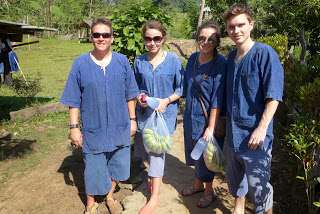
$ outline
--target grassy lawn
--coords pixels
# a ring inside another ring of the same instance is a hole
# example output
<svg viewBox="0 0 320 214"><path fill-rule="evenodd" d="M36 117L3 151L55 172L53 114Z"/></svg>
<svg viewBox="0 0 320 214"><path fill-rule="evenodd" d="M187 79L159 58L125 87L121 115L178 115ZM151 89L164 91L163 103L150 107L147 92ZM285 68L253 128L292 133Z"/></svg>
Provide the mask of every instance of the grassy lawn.
<svg viewBox="0 0 320 214"><path fill-rule="evenodd" d="M40 81L42 91L36 95L36 101L29 105L26 99L20 97L7 86L0 87L0 121L7 120L9 119L9 112L23 109L29 106L46 103L51 103L58 102L61 96L63 90L71 67L74 59L78 56L91 50L92 50L92 43L83 43L79 44L76 40L68 41L53 39L47 39L45 40L40 40L39 43L31 45L31 50L24 48L20 48L15 50L19 59L19 63L22 70L27 79L30 78L36 78L40 76L41 80ZM20 77L22 73L18 72L13 74L13 79Z"/></svg>
<svg viewBox="0 0 320 214"><path fill-rule="evenodd" d="M20 121L10 121L9 112L23 109L32 106L58 102L64 89L67 78L73 62L76 57L93 49L91 43L83 43L79 44L77 40L67 41L52 39L45 40L40 40L40 43L31 45L31 50L24 48L20 48L15 50L19 59L20 66L26 78L35 78L40 75L41 79L40 82L42 91L37 94L34 102L28 103L26 99L19 96L7 86L0 87L0 144L11 142L7 146L3 147L4 160L0 161L0 182L6 182L14 175L22 176L27 170L39 165L44 158L54 149L64 144L69 134L68 123L69 125L69 117L68 113L64 113L49 115L45 117L35 117L26 122ZM17 78L21 78L21 72L13 73L13 79Z"/></svg>

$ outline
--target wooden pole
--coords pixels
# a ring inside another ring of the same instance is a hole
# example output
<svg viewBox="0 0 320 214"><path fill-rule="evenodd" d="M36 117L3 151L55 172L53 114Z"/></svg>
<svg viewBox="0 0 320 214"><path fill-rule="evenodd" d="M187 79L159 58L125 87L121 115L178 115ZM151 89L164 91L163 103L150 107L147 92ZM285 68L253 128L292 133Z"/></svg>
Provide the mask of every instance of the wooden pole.
<svg viewBox="0 0 320 214"><path fill-rule="evenodd" d="M201 5L201 6L198 22L198 27L201 25L203 17L203 13L205 4L205 0L202 0Z"/></svg>

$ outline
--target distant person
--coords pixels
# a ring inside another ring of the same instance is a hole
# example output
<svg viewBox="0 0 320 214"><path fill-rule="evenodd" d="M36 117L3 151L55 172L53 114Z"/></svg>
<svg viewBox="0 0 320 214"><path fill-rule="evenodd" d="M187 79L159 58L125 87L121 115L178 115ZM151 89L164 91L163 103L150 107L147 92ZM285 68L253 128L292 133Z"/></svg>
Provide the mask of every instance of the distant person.
<svg viewBox="0 0 320 214"><path fill-rule="evenodd" d="M200 51L192 54L189 59L186 67L184 95L186 98L186 103L183 121L184 131L185 157L187 166L195 166L195 181L192 186L187 187L180 192L184 196L189 196L200 192L204 192L197 204L199 208L207 208L217 197L214 193L212 185L214 180L215 172L210 171L206 166L202 154L199 160L192 159L190 155L200 137L207 141L211 136L215 135L215 130L223 103L225 84L225 77L226 73L227 59L218 53L217 48L220 43L221 31L219 25L214 22L210 21L202 23L198 29L196 35L196 41ZM224 137L215 136L221 150L224 143ZM206 113L209 117L207 122Z"/></svg>
<svg viewBox="0 0 320 214"><path fill-rule="evenodd" d="M116 214L120 213L124 210L121 205L114 197L114 191L117 181L123 181L128 179L130 174L130 136L134 134L136 130L136 122L134 98L139 94L138 88L128 60L124 55L110 51L110 46L113 42L114 38L112 34L113 30L111 21L103 17L93 19L91 28L92 32L91 38L94 48L92 51L77 57L73 64L62 96L60 102L69 106L71 140L77 146L82 148L85 165L84 179L87 198L87 203L84 214L96 213L98 206L94 198L95 195L106 195L106 203L111 213ZM82 126L82 134L79 128L78 121L78 111L80 110Z"/></svg>
<svg viewBox="0 0 320 214"><path fill-rule="evenodd" d="M184 69L181 61L176 54L165 51L162 47L166 37L166 32L163 26L159 21L151 20L144 24L142 30L142 35L145 44L149 52L148 52L137 57L134 62L133 68L138 86L139 86L140 94L137 98L136 113L137 114L138 126L134 141L134 155L141 158L145 161L149 161L149 170L148 175L151 179L148 185L148 189L152 192L149 202L141 209L140 214L153 213L156 208L160 203L159 197L160 187L164 173L165 157L165 153L157 154L151 152L147 153L144 147L142 137L142 132L146 124L147 120L153 111L147 104L142 102L141 97L144 94L157 98L160 102L159 107L155 109L163 114L170 135L173 135L176 127L179 101L183 91L183 81Z"/></svg>
<svg viewBox="0 0 320 214"><path fill-rule="evenodd" d="M236 47L229 55L228 62L226 88L227 108L227 130L226 134L227 144L227 164L226 175L227 181L231 195L235 197L235 205L234 214L243 214L245 207L245 196L249 190L252 197L255 208L255 213L272 213L273 201L273 188L269 182L271 174L271 155L273 139L273 117L276 111L279 101L282 101L284 75L282 66L276 52L268 45L259 43L251 39L250 33L254 26L252 10L243 4L236 4L225 11L223 15L227 31L230 37L235 43Z"/></svg>

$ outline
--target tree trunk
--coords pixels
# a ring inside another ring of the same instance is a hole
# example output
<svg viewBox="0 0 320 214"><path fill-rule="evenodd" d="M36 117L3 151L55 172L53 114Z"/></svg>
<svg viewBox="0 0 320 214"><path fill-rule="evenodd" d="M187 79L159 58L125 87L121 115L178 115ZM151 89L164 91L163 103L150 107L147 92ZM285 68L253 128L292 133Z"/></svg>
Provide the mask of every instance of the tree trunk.
<svg viewBox="0 0 320 214"><path fill-rule="evenodd" d="M307 44L305 38L305 31L303 25L299 30L300 41L302 49L300 56L300 59L303 63L305 60L305 59L307 48Z"/></svg>
<svg viewBox="0 0 320 214"><path fill-rule="evenodd" d="M198 27L201 25L203 17L203 13L205 4L205 0L202 0L201 5L201 6L198 22Z"/></svg>

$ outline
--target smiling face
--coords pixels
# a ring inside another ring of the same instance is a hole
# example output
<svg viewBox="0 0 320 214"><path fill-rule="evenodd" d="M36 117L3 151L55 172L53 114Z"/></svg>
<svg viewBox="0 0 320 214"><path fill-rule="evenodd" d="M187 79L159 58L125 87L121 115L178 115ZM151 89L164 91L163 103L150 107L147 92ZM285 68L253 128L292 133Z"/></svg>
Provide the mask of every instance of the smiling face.
<svg viewBox="0 0 320 214"><path fill-rule="evenodd" d="M159 30L150 28L146 30L144 36L144 40L145 44L148 49L150 53L158 53L161 49L164 42L164 38L162 34Z"/></svg>
<svg viewBox="0 0 320 214"><path fill-rule="evenodd" d="M227 31L230 38L234 41L237 46L241 45L247 42L247 41L251 41L250 34L250 33L253 28L254 22L252 21L250 22L246 14L238 14L240 15L231 16L227 21Z"/></svg>
<svg viewBox="0 0 320 214"><path fill-rule="evenodd" d="M114 37L112 36L109 38L103 38L103 37L101 34L99 38L94 38L92 35L91 38L92 42L94 46L94 50L97 51L108 52L110 49L111 44L113 43ZM111 33L110 28L110 27L104 24L98 24L94 26L92 30L93 33L98 33L102 34L107 33Z"/></svg>
<svg viewBox="0 0 320 214"><path fill-rule="evenodd" d="M201 30L197 39L197 43L201 54L205 54L205 55L209 54L213 54L213 51L217 44L216 39L217 41L217 30L213 28L209 27L208 28L204 28ZM215 43L213 45L212 42L214 39ZM204 42L204 38L206 38L205 40Z"/></svg>

